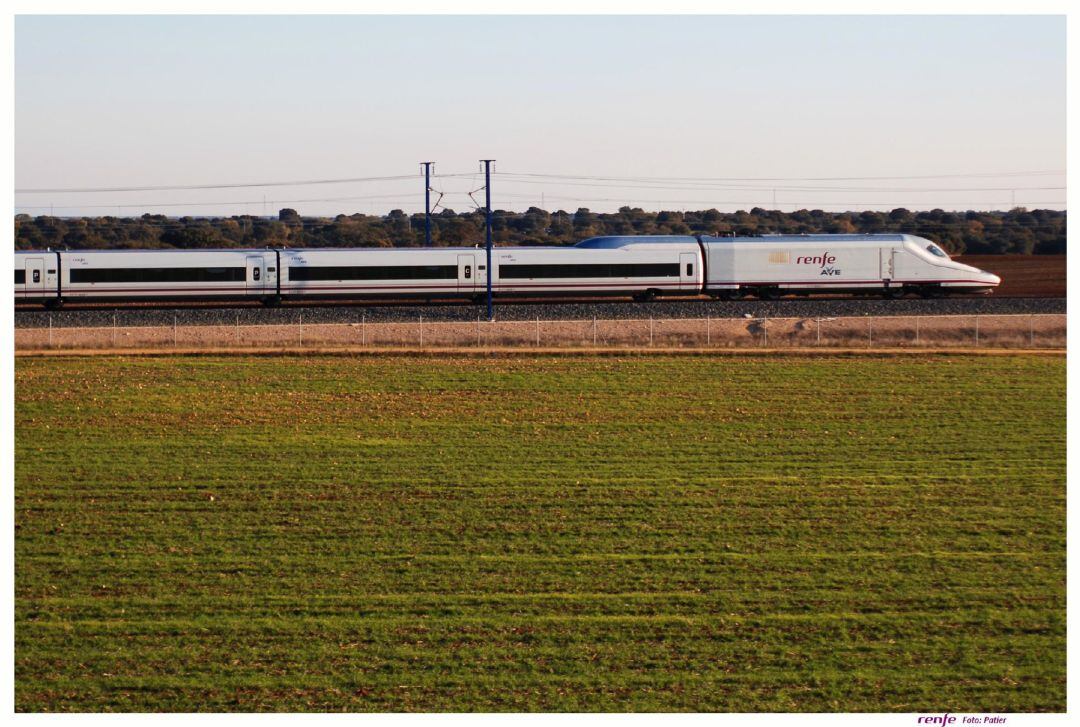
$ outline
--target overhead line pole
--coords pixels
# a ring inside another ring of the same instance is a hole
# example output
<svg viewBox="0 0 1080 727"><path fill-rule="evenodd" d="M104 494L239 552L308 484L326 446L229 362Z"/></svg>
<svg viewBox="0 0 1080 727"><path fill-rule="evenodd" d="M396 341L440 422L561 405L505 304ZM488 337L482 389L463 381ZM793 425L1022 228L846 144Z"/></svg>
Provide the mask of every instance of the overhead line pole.
<svg viewBox="0 0 1080 727"><path fill-rule="evenodd" d="M491 165L495 160L491 159L479 160L484 164L485 178L486 215L485 224L486 262L486 296L488 321L494 321L492 283L493 274L492 263L492 220L491 197L491 183L490 179Z"/></svg>
<svg viewBox="0 0 1080 727"><path fill-rule="evenodd" d="M421 163L424 168L425 180L425 246L431 247L430 205L430 172L433 162L430 161Z"/></svg>

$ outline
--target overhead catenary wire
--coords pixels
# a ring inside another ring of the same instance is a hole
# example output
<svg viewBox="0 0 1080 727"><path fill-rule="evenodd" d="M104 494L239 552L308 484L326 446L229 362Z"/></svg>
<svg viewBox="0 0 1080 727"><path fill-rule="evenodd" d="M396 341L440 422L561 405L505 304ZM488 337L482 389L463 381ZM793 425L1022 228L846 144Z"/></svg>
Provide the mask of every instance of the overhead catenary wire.
<svg viewBox="0 0 1080 727"><path fill-rule="evenodd" d="M708 207L760 207L791 210L795 208L826 209L895 208L971 210L1038 205L1065 205L1065 200L1017 198L1017 193L1064 191L1065 186L1032 184L1000 186L849 186L778 183L760 186L762 181L850 181L991 178L1004 180L1065 174L1060 169L1004 172L978 172L926 175L846 177L673 177L549 174L534 172L497 172L504 190L519 185L555 187L593 187L618 193L618 189L679 192L685 191L705 193L700 197L667 200L666 195L651 195L648 199L622 196L566 196L543 191L545 200L583 204L643 205L650 208L668 205L675 209L699 205ZM338 202L412 201L415 196L405 193L310 197L275 200L266 199L140 202L133 198L105 203L83 204L15 205L16 210L103 210L238 207L262 206L265 215L268 205L330 204ZM58 194L115 192L180 191L402 181L416 179L414 175L188 185L161 185L153 186L17 189L18 194L53 192ZM432 183L431 190L438 193L434 208L450 209L444 201L459 198L475 211L482 209L474 195L485 188L477 183L477 172L432 174L432 180L462 178L471 188L457 190ZM1009 193L1010 199L952 199L940 197L944 193L994 193ZM535 200L537 195L504 191L499 196L507 200ZM819 199L776 199L776 193L802 193ZM724 199L706 198L712 190L726 195ZM877 200L857 199L864 194L877 196ZM756 186L734 183L747 180L760 183ZM914 198L931 194L939 196L921 201ZM905 198L887 198L893 194L904 194ZM518 204L501 205L509 211ZM841 192L849 199L834 199ZM772 193L772 204L764 197Z"/></svg>
<svg viewBox="0 0 1080 727"><path fill-rule="evenodd" d="M412 194L384 194L273 200L207 200L187 202L146 202L118 201L107 203L59 205L15 205L16 209L40 210L91 209L166 208L230 206L279 205L352 201L396 200L409 201L416 199ZM975 209L971 205L1010 206L1030 204L1065 204L1065 200L1057 199L956 200L937 198L932 200L826 200L785 199L778 202L778 206L788 207L795 206L825 207L852 206L892 207L905 206L937 208L949 204L966 205L966 209ZM680 198L581 197L547 194L547 199L560 202L589 203L645 204L651 206L659 204L685 205L745 205L760 207L764 204L761 199ZM468 191L448 192L432 188L439 195L433 208L444 207L442 200L452 193L466 195L474 211L482 208L473 195L484 190L480 187ZM504 192L500 196L508 199L535 200L535 195Z"/></svg>
<svg viewBox="0 0 1080 727"><path fill-rule="evenodd" d="M730 191L756 191L760 192L779 191L832 191L855 192L909 192L926 193L949 192L1003 191L1058 190L1066 189L1063 185L1051 186L962 187L834 187L774 185L770 186L712 185L697 184L689 185L630 183L605 183L570 181L558 181L557 186L573 186L638 189L673 190L678 191L715 188ZM543 185L553 185L557 182L512 178L501 180L501 183Z"/></svg>
<svg viewBox="0 0 1080 727"><path fill-rule="evenodd" d="M618 176L553 174L522 172L500 172L501 175L527 176L563 179L585 179L615 181L626 180L669 181L767 181L771 182L790 181L864 181L920 179L1016 177L1029 176L1065 175L1065 170L1036 170L1030 171L954 173L930 175L886 176L813 177L690 177L638 176Z"/></svg>
<svg viewBox="0 0 1080 727"><path fill-rule="evenodd" d="M620 197L600 198L565 197L554 195L547 195L552 200L583 202L606 202L647 204L656 205L657 203L683 205L694 204L729 205L749 205L753 207L767 207L760 200L692 199L681 199L677 200L649 198L643 199L632 199ZM966 201L960 202L940 200L926 201L834 201L830 202L799 200L781 200L778 204L783 206L802 205L832 206L855 205L867 205L879 207L895 206L926 206L937 207L943 204L987 204L1000 205L1006 203L1000 200ZM1065 200L1052 200L1032 201L1041 204L1063 204Z"/></svg>
<svg viewBox="0 0 1080 727"><path fill-rule="evenodd" d="M415 175L394 175L377 177L361 177L280 181L215 183L180 185L157 185L102 187L40 188L16 188L14 192L25 194L58 193L85 193L198 190L271 187L283 187L358 183L415 180ZM465 174L444 174L443 177L466 176Z"/></svg>
<svg viewBox="0 0 1080 727"><path fill-rule="evenodd" d="M129 202L105 204L49 205L15 205L20 208L37 209L57 208L62 209L105 209L159 207L196 207L295 204L317 202L384 200L400 199L405 200L414 200L416 195L394 194L392 195L374 195L300 199L288 200L206 201L192 202L153 202L137 203Z"/></svg>
<svg viewBox="0 0 1080 727"><path fill-rule="evenodd" d="M821 177L693 177L625 176L550 174L531 172L496 172L501 176L525 177L567 180L695 183L828 181L858 181L903 180L959 178L995 178L1058 175L1065 175L1065 170L1037 170L1031 171L959 173L932 175ZM103 187L62 187L16 188L15 193L38 194L163 191L302 186L414 180L414 175L391 175L383 176L264 181L254 182L222 182L191 184L111 186ZM441 174L436 177L476 177L475 173L462 172Z"/></svg>

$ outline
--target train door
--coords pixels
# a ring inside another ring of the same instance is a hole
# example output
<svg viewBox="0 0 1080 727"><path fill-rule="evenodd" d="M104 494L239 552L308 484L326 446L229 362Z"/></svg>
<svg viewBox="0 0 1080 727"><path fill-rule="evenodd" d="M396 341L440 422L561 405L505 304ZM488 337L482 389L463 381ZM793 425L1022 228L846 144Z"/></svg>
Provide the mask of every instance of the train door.
<svg viewBox="0 0 1080 727"><path fill-rule="evenodd" d="M680 258L680 288L684 290L693 289L697 287L696 282L698 256L693 253L681 253Z"/></svg>
<svg viewBox="0 0 1080 727"><path fill-rule="evenodd" d="M889 248L883 248L879 250L880 262L880 276L883 281L890 281L894 279L895 275L895 258L896 250Z"/></svg>
<svg viewBox="0 0 1080 727"><path fill-rule="evenodd" d="M278 285L277 256L268 254L264 260L264 266L262 274L264 286L264 290L276 294Z"/></svg>
<svg viewBox="0 0 1080 727"><path fill-rule="evenodd" d="M35 298L44 297L46 289L45 284L45 279L44 262L43 258L27 258L24 264L25 280L24 297L29 298Z"/></svg>
<svg viewBox="0 0 1080 727"><path fill-rule="evenodd" d="M264 290L266 273L264 259L260 256L248 256L246 263L247 270L246 279L246 286L249 293L259 293Z"/></svg>
<svg viewBox="0 0 1080 727"><path fill-rule="evenodd" d="M473 291L476 285L477 273L475 262L475 256L470 254L458 255L458 291Z"/></svg>

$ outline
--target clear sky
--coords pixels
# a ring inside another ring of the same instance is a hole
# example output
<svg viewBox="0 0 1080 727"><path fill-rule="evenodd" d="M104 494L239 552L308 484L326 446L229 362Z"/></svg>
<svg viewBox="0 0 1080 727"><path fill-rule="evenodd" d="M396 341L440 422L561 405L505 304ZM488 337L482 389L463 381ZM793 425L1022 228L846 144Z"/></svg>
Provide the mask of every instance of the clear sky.
<svg viewBox="0 0 1080 727"><path fill-rule="evenodd" d="M1013 204L1064 209L1064 174L991 177L1006 172L1062 172L1065 168L1065 21L1063 17L750 17L387 17L383 16L213 17L20 17L16 19L15 185L18 189L168 186L414 175L420 161L435 160L437 173L476 173L479 158L496 158L493 207L613 210L625 204L653 209L748 209L753 206L828 209L1005 209ZM414 179L282 187L36 194L16 191L16 212L73 214L265 214L287 205L309 215L423 209L422 180ZM445 206L461 211L473 206L466 192L481 186L480 176L436 178ZM629 179L558 179L515 174L567 175ZM642 177L693 178L682 181L652 181Z"/></svg>

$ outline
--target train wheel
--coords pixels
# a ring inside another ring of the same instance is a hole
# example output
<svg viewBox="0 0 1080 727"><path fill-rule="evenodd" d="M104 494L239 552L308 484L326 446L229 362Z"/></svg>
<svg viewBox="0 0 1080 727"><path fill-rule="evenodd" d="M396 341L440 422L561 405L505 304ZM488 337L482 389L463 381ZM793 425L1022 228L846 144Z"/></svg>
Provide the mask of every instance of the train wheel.
<svg viewBox="0 0 1080 727"><path fill-rule="evenodd" d="M59 298L52 298L54 299L49 299L44 302L44 307L49 310L57 310L63 308L63 300Z"/></svg>
<svg viewBox="0 0 1080 727"><path fill-rule="evenodd" d="M640 302L650 302L656 299L656 290L649 290L641 291L633 295L633 300Z"/></svg>
<svg viewBox="0 0 1080 727"><path fill-rule="evenodd" d="M768 288L761 288L756 291L756 297L760 300L776 300L778 296L778 292L776 288L766 287Z"/></svg>

